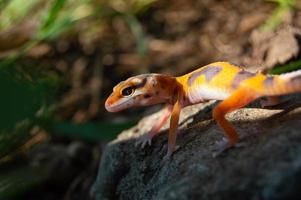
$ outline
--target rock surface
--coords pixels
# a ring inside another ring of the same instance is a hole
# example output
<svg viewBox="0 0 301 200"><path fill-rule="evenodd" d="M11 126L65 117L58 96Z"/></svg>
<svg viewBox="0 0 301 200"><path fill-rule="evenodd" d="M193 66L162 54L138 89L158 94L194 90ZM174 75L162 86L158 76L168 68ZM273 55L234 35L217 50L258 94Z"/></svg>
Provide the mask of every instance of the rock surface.
<svg viewBox="0 0 301 200"><path fill-rule="evenodd" d="M223 132L211 118L212 107L217 104L213 102L205 104L195 105L184 109L181 114L181 124L177 142L180 147L173 155L172 159L168 162L162 164L162 159L166 152L167 135L166 127L162 134L154 138L152 145L143 149L135 146L136 139L149 129L158 116L158 112L141 120L137 126L120 134L118 138L108 145L101 161L97 178L91 190L91 195L97 200L108 199L211 199L297 199L301 191L301 109L296 105L289 105L290 109L275 109L271 110L258 108L258 102L248 107L229 114L227 118L231 120L238 131L241 135L243 147L230 149L214 159L210 149L215 142L222 139Z"/></svg>

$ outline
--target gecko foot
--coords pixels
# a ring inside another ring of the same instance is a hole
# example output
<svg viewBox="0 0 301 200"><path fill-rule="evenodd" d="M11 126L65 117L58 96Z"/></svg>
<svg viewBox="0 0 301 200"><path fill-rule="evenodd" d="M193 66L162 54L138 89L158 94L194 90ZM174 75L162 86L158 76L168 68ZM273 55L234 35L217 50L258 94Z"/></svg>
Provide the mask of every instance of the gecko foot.
<svg viewBox="0 0 301 200"><path fill-rule="evenodd" d="M163 163L170 161L172 156L174 152L178 150L180 147L179 145L176 145L173 150L170 150L168 149L166 155L163 157L162 162ZM162 149L164 149L169 148L167 146L169 145L165 145L165 148Z"/></svg>
<svg viewBox="0 0 301 200"><path fill-rule="evenodd" d="M169 161L170 161L172 154L173 153L168 152L163 158L161 163L165 163Z"/></svg>
<svg viewBox="0 0 301 200"><path fill-rule="evenodd" d="M231 144L227 138L223 138L222 140L214 145L213 145L212 149L211 149L213 153L212 154L212 155L214 158L218 156L228 149L234 147L238 148L243 147L247 146L246 145L245 143L241 143L241 142L234 145Z"/></svg>
<svg viewBox="0 0 301 200"><path fill-rule="evenodd" d="M147 134L145 134L138 138L135 144L136 148L137 146L141 146L142 149L147 145L151 146L152 140L152 138Z"/></svg>
<svg viewBox="0 0 301 200"><path fill-rule="evenodd" d="M261 108L273 108L286 103L288 102L288 99L283 99L279 97L271 96L273 97L267 97L263 99L260 99L260 102Z"/></svg>
<svg viewBox="0 0 301 200"><path fill-rule="evenodd" d="M222 138L222 140L213 145L211 149L212 153L212 155L214 158L218 156L222 153L229 148L230 148L230 146L229 142L227 138Z"/></svg>

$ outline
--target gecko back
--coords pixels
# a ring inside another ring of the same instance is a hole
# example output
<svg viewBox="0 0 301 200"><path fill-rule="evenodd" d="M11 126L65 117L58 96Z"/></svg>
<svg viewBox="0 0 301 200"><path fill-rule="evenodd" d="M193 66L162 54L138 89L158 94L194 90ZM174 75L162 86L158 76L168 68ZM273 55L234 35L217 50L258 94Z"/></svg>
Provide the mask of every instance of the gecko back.
<svg viewBox="0 0 301 200"><path fill-rule="evenodd" d="M192 103L195 103L213 99L216 100L222 100L228 97L239 88L247 88L258 94L258 96L274 96L292 93L301 91L301 70L294 72L281 75L266 75L261 73L249 72L237 66L232 65L226 62L215 62L203 67L183 76L176 78L183 86L184 91Z"/></svg>

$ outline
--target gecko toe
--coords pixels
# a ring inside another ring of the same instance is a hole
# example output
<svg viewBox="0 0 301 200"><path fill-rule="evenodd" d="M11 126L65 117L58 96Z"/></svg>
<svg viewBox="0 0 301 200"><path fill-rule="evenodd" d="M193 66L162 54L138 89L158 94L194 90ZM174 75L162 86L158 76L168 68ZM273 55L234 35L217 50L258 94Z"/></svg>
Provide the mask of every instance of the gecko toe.
<svg viewBox="0 0 301 200"><path fill-rule="evenodd" d="M237 148L242 148L247 146L248 145L244 142L240 142L233 145L234 144L231 144L227 138L223 138L222 140L213 145L211 149L212 153L212 155L214 158L220 155L226 151L227 150L234 147Z"/></svg>
<svg viewBox="0 0 301 200"><path fill-rule="evenodd" d="M167 153L163 158L161 162L163 164L170 161L172 156L172 153L168 152Z"/></svg>
<svg viewBox="0 0 301 200"><path fill-rule="evenodd" d="M147 146L145 145L147 145L151 146L152 142L152 140L147 134L145 135L144 135L138 138L135 144L136 148L137 146L141 146L142 149L145 149L143 148Z"/></svg>
<svg viewBox="0 0 301 200"><path fill-rule="evenodd" d="M231 146L227 138L223 138L222 140L213 145L211 149L212 153L212 155L214 158L220 155L226 150L230 148Z"/></svg>
<svg viewBox="0 0 301 200"><path fill-rule="evenodd" d="M163 149L166 150L167 148L167 152L164 156L162 160L162 163L169 162L171 159L174 153L179 150L180 146L178 145L175 146L173 150L168 149L168 145L166 145L168 144L164 145Z"/></svg>

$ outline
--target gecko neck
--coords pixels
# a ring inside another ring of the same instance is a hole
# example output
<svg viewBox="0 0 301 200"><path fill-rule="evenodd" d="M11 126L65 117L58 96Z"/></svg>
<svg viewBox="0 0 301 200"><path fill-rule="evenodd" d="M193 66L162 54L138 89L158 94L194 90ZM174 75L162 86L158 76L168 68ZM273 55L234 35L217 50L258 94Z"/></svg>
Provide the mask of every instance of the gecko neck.
<svg viewBox="0 0 301 200"><path fill-rule="evenodd" d="M163 102L170 104L174 104L177 101L182 90L182 85L177 81L175 77L170 76L166 75L157 74L155 77L157 84L156 88L160 88L155 92L159 93L160 97L162 98Z"/></svg>

